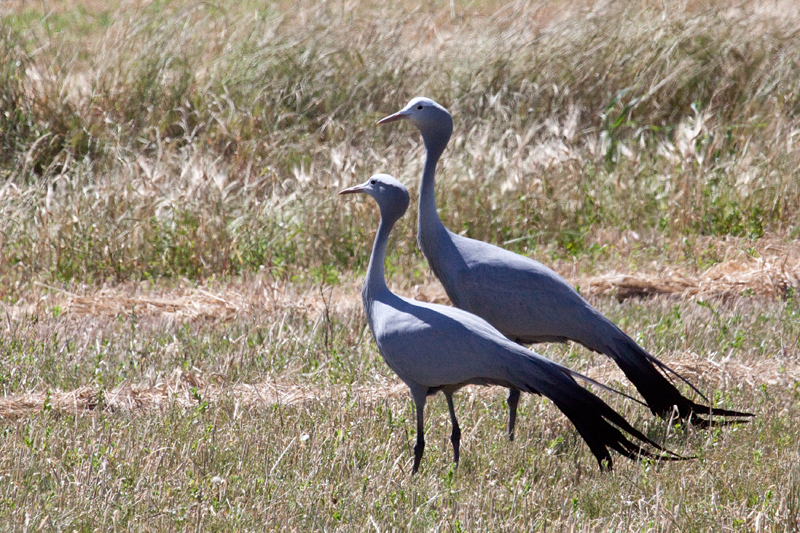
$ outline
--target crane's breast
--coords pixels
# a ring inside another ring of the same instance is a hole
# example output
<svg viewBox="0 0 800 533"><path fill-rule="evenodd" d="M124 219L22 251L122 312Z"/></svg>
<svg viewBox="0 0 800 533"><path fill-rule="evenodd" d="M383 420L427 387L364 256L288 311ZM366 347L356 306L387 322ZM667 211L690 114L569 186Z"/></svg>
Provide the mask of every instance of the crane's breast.
<svg viewBox="0 0 800 533"><path fill-rule="evenodd" d="M387 364L406 382L410 381L429 387L470 382L478 378L490 377L493 371L490 361L498 340L504 340L492 327L481 320L460 310L439 305L407 301L404 305L396 307L388 306L374 307L373 332L380 351Z"/></svg>

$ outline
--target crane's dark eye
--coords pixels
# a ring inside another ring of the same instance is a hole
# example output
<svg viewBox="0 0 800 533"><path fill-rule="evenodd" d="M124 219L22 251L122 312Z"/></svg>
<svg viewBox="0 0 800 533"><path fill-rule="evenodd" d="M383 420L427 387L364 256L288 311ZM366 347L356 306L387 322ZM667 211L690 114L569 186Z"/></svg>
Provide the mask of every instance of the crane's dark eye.
<svg viewBox="0 0 800 533"><path fill-rule="evenodd" d="M376 179L372 179L371 181L370 179L370 184L374 185L375 183L376 185L377 181Z"/></svg>
<svg viewBox="0 0 800 533"><path fill-rule="evenodd" d="M423 108L423 106L422 105L418 105L417 108L418 110L422 110Z"/></svg>

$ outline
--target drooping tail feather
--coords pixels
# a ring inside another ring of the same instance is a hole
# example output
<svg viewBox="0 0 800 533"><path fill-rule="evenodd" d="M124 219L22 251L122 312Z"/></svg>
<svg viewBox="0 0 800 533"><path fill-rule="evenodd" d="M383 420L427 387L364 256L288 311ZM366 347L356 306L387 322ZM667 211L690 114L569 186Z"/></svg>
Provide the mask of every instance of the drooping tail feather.
<svg viewBox="0 0 800 533"><path fill-rule="evenodd" d="M540 393L552 400L557 407L570 419L596 458L602 470L611 470L613 463L609 450L613 450L631 459L649 458L655 460L683 460L688 459L665 449L644 435L601 399L580 385L570 376L558 370L562 379L540 381L542 368L531 370L525 385L520 389L530 392ZM633 438L639 440L641 444L634 443L619 430L627 432ZM648 445L662 453L654 453L641 446Z"/></svg>
<svg viewBox="0 0 800 533"><path fill-rule="evenodd" d="M663 418L669 418L676 415L680 419L685 420L702 427L740 423L746 422L746 420L710 420L697 415L733 417L745 418L755 416L751 413L715 408L695 402L685 397L666 376L670 373L676 376L686 383L704 399L708 401L691 383L643 349L634 341L620 331L621 336L615 336L605 347L604 353L613 359L643 397L653 413Z"/></svg>

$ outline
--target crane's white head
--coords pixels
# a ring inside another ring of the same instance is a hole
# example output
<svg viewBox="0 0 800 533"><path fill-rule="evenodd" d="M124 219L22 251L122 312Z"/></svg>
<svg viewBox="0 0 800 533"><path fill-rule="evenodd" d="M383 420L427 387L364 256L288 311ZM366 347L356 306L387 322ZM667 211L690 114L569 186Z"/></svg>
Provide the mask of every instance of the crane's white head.
<svg viewBox="0 0 800 533"><path fill-rule="evenodd" d="M430 148L439 147L443 150L449 140L453 126L452 118L449 112L442 106L429 98L417 97L411 100L403 109L378 121L378 124L384 124L401 120L407 120L416 126L421 133L426 145Z"/></svg>
<svg viewBox="0 0 800 533"><path fill-rule="evenodd" d="M372 196L378 204L381 212L381 217L392 222L403 216L407 209L409 204L409 194L407 190L400 182L390 175L384 174L375 174L362 184L342 190L338 194L342 195L349 194L363 193Z"/></svg>

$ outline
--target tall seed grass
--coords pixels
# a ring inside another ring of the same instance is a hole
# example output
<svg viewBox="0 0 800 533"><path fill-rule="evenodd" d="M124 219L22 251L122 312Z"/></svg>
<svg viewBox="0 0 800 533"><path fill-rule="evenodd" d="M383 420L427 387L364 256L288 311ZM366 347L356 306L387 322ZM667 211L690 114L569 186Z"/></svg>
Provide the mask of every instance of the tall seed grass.
<svg viewBox="0 0 800 533"><path fill-rule="evenodd" d="M422 165L418 134L408 125L378 128L373 123L419 93L432 96L450 108L457 127L440 169L439 199L447 224L456 230L533 254L539 246L566 257L586 252L594 232L602 228L671 235L796 236L800 194L797 147L798 77L797 14L787 3L764 8L757 4L610 3L594 7L578 2L436 6L303 3L294 8L247 3L224 6L175 1L138 8L124 5L93 15L67 4L51 18L31 8L4 11L2 86L2 270L6 276L37 275L60 280L228 274L265 267L281 277L304 276L334 280L344 271L364 264L363 246L370 236L361 209L334 199L335 189L386 170L414 188ZM410 216L398 230L402 270L412 272L419 262L412 252ZM83 32L73 32L58 20L83 21Z"/></svg>

